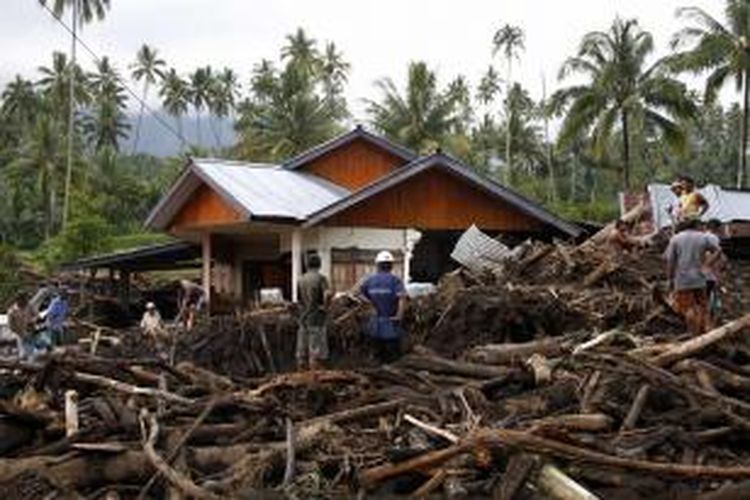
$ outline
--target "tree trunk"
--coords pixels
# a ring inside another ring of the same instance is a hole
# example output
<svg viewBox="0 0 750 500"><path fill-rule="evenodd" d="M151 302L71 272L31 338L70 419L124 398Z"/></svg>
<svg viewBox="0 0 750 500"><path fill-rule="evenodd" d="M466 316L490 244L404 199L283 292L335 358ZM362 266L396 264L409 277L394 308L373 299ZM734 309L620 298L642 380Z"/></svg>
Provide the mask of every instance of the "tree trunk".
<svg viewBox="0 0 750 500"><path fill-rule="evenodd" d="M630 145L628 116L627 112L623 110L621 115L623 142L623 163L622 178L624 191L628 191L630 188Z"/></svg>
<svg viewBox="0 0 750 500"><path fill-rule="evenodd" d="M136 154L139 141L143 115L145 110L145 102L147 97L148 89L148 83L147 79L144 83L144 89L143 87L142 97L138 119L136 127L135 136L132 150L131 154Z"/></svg>
<svg viewBox="0 0 750 500"><path fill-rule="evenodd" d="M511 126L512 116L510 98L510 93L512 89L512 57L508 57L508 80L506 94L506 133L505 156L505 174L505 183L509 184L512 172L511 145Z"/></svg>
<svg viewBox="0 0 750 500"><path fill-rule="evenodd" d="M741 127L740 162L739 168L737 174L737 187L741 188L745 186L747 181L747 154L748 132L748 121L750 112L749 108L750 104L750 87L748 84L749 73L746 69L742 74L743 96L743 103L742 110L743 110Z"/></svg>
<svg viewBox="0 0 750 500"><path fill-rule="evenodd" d="M201 147L202 138L201 135L201 110L198 106L198 108L196 108L197 112L197 116L196 120L197 122L197 147Z"/></svg>
<svg viewBox="0 0 750 500"><path fill-rule="evenodd" d="M75 85L76 51L77 37L76 33L78 10L78 0L72 1L72 14L71 27L72 35L69 89L69 106L68 129L67 158L64 197L64 204L62 218L62 227L64 230L67 226L69 215L70 196L73 158L75 102Z"/></svg>

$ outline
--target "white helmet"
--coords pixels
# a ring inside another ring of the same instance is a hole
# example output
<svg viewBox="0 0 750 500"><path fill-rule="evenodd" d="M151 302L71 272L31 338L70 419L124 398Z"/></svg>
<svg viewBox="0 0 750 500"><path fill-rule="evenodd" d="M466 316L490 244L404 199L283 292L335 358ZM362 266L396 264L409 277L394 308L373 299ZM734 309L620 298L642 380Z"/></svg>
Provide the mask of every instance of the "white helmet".
<svg viewBox="0 0 750 500"><path fill-rule="evenodd" d="M375 259L375 263L377 264L382 263L390 263L394 262L394 258L390 251L382 251L377 254L377 255Z"/></svg>
<svg viewBox="0 0 750 500"><path fill-rule="evenodd" d="M155 309L156 307L154 303L155 302L148 302L145 307L149 310L151 309Z"/></svg>

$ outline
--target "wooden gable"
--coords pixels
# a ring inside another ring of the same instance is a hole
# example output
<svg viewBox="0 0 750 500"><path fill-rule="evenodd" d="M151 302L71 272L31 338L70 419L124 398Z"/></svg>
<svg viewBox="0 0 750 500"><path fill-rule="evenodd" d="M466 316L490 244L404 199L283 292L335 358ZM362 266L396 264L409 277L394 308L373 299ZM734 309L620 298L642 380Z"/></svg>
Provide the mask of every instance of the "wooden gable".
<svg viewBox="0 0 750 500"><path fill-rule="evenodd" d="M341 212L324 221L323 225L342 226L363 226L389 228L412 228L428 230L462 230L474 223L483 230L528 232L542 230L544 223L526 214L514 206L490 194L468 181L439 168L433 168L424 171Z"/></svg>
<svg viewBox="0 0 750 500"><path fill-rule="evenodd" d="M346 144L333 150L303 166L302 170L309 172L350 190L355 191L381 178L406 163L403 159L384 149L362 138L358 138Z"/></svg>
<svg viewBox="0 0 750 500"><path fill-rule="evenodd" d="M190 197L174 217L170 225L170 231L175 232L208 226L230 224L244 221L246 219L240 213L211 188L205 184L201 184Z"/></svg>

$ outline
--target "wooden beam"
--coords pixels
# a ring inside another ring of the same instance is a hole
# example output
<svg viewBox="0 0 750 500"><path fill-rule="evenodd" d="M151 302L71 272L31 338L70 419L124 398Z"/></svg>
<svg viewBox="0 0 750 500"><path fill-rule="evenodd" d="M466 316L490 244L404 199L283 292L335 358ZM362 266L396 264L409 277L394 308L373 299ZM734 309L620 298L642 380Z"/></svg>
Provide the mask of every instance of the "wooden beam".
<svg viewBox="0 0 750 500"><path fill-rule="evenodd" d="M212 256L211 249L211 232L206 232L201 235L202 255L202 283L204 290L208 310L210 313L211 299L211 284L212 280L211 267Z"/></svg>
<svg viewBox="0 0 750 500"><path fill-rule="evenodd" d="M291 271L292 275L291 278L292 289L291 293L293 302L298 302L298 285L299 279L302 273L302 232L300 229L296 229L292 232L291 247Z"/></svg>

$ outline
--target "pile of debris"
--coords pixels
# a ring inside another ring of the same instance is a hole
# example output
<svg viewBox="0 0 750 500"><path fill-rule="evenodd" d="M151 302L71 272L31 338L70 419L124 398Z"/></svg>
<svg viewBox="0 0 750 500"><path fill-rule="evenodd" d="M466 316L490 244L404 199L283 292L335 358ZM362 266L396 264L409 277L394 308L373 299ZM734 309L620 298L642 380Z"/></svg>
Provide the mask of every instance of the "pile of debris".
<svg viewBox="0 0 750 500"><path fill-rule="evenodd" d="M196 498L251 497L276 489L297 497L347 497L362 491L374 494L437 494L512 498L679 498L720 490L726 499L750 496L750 456L744 436L750 427L750 384L750 348L732 341L750 326L748 315L700 337L660 342L615 330L595 335L563 335L529 342L477 345L461 361L444 357L420 346L393 365L367 369L302 372L239 380L184 362L171 366L159 360L107 358L71 353L55 355L43 363L2 363L0 438L0 488L13 498L43 498L53 493L98 498L161 498L173 491Z"/></svg>
<svg viewBox="0 0 750 500"><path fill-rule="evenodd" d="M662 242L631 255L609 253L593 245L530 244L483 270L462 269L445 276L435 293L412 301L407 310L408 353L392 366L375 364L362 327L370 307L350 294L334 301L329 328L333 365L327 370L292 373L297 319L295 307L286 305L203 322L167 347L147 342L136 330L122 331L86 326L80 348L71 348L34 363L0 362L0 487L12 497L37 498L65 495L93 498L162 498L173 493L194 498L256 497L272 490L293 497L350 497L356 494L514 498L741 498L750 496L750 458L746 437L750 428L750 347L741 336L750 330L750 316L738 316L729 299L724 326L696 338L687 338L682 320L672 312L663 284Z"/></svg>

